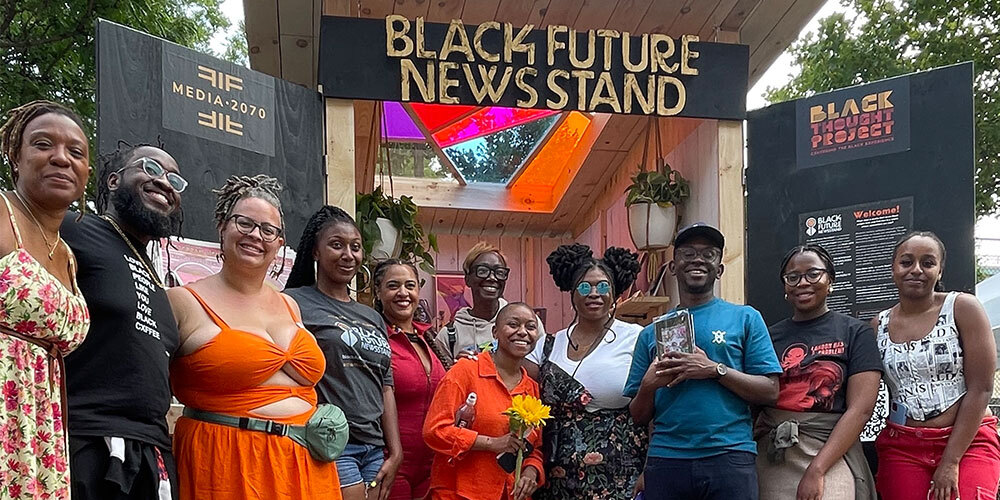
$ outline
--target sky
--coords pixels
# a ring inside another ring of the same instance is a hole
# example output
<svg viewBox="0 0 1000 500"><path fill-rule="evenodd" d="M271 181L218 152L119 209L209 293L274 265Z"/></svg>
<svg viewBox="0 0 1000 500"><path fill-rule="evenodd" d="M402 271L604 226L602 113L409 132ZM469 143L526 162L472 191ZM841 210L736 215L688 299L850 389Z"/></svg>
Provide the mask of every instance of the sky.
<svg viewBox="0 0 1000 500"><path fill-rule="evenodd" d="M760 109L768 104L763 95L768 87L778 87L788 82L794 69L792 58L787 52L780 55L747 94L747 110ZM986 238L977 242L978 252L995 256L1000 264L1000 217L984 217L977 222L975 231L977 239ZM224 0L221 5L222 12L232 23L229 31L216 33L211 44L213 49L220 53L224 51L226 39L243 18L243 0ZM823 6L802 30L800 36L811 31L815 32L821 19L837 12L847 12L846 8L840 4L839 0L828 0Z"/></svg>

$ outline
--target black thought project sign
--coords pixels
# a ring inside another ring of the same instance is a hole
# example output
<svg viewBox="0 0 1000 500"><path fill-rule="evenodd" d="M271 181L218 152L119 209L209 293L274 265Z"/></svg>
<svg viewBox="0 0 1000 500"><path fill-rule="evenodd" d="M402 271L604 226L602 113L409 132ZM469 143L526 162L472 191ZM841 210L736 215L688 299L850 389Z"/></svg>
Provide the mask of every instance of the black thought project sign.
<svg viewBox="0 0 1000 500"><path fill-rule="evenodd" d="M744 119L748 74L748 47L741 45L700 42L696 35L633 34L609 29L579 31L559 24L536 30L533 25L518 26L492 21L469 26L456 19L449 24L427 23L420 17L413 20L400 15L389 15L384 20L325 16L322 21L320 56L320 84L326 97L447 104L484 105L590 112L727 119Z"/></svg>

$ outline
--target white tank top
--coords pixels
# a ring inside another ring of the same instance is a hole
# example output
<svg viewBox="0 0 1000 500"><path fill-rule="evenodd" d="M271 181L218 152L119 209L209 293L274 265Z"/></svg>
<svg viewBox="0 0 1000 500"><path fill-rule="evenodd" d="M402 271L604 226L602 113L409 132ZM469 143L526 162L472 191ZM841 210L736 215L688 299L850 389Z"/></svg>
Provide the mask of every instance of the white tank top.
<svg viewBox="0 0 1000 500"><path fill-rule="evenodd" d="M967 392L964 374L964 358L954 317L954 303L959 292L950 292L944 300L936 324L928 334L920 339L897 344L889 338L888 328L891 309L882 311L878 319L877 343L881 353L885 370L884 375L891 401L905 405L910 418L920 421L927 420L941 414L953 405Z"/></svg>

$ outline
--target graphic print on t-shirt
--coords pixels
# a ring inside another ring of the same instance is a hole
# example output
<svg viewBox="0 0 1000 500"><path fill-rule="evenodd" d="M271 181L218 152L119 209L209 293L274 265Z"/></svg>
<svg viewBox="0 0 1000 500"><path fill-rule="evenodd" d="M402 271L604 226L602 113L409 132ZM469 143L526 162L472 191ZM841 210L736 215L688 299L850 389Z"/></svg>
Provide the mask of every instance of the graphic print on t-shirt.
<svg viewBox="0 0 1000 500"><path fill-rule="evenodd" d="M123 254L123 258L128 264L133 281L136 294L136 314L135 328L137 332L144 333L158 340L161 338L157 323L152 317L153 312L150 306L149 294L155 285L152 281L146 270L144 263L131 255Z"/></svg>
<svg viewBox="0 0 1000 500"><path fill-rule="evenodd" d="M844 383L844 369L839 363L818 358L825 355L842 355L845 351L845 344L841 340L810 346L803 343L794 343L788 346L781 355L780 362L783 370L779 377L780 390L777 407L795 411L832 411L836 395Z"/></svg>

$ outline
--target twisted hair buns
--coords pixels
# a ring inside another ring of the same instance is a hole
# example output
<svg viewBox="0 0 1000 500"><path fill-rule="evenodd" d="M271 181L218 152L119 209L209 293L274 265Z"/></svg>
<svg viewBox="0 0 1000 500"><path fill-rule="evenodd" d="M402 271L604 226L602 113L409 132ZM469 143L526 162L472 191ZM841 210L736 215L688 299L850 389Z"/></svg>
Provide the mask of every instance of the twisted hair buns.
<svg viewBox="0 0 1000 500"><path fill-rule="evenodd" d="M624 248L616 247L609 247L604 253L603 259L595 259L589 246L577 243L569 245L561 245L546 258L554 282L561 291L568 292L572 291L579 283L588 270L594 267L601 269L609 278L613 286L613 295L616 299L628 288L634 283L639 271L638 255Z"/></svg>
<svg viewBox="0 0 1000 500"><path fill-rule="evenodd" d="M575 243L570 245L561 245L552 252L546 259L554 282L561 291L566 292L570 291L575 287L576 283L575 275L578 269L582 267L586 261L594 261L592 250L586 245Z"/></svg>

